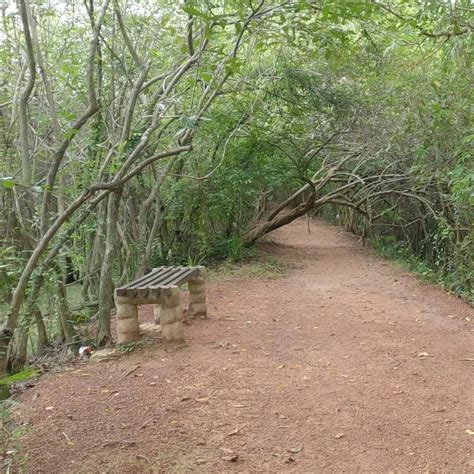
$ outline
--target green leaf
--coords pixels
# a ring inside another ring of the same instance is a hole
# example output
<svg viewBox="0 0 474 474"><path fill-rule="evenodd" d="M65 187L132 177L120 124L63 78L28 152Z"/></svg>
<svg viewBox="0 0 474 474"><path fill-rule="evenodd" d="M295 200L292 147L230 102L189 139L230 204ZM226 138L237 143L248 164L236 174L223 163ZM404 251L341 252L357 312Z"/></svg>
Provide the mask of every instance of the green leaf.
<svg viewBox="0 0 474 474"><path fill-rule="evenodd" d="M3 177L5 178L0 178L1 183L4 188L13 188L15 185L16 184L11 177Z"/></svg>
<svg viewBox="0 0 474 474"><path fill-rule="evenodd" d="M184 12L188 13L190 15L200 17L205 17L205 15L203 13L193 6L189 5L184 5L182 8Z"/></svg>
<svg viewBox="0 0 474 474"><path fill-rule="evenodd" d="M78 132L80 130L74 129L76 128L71 128L69 131L64 134L64 138L68 140L72 139Z"/></svg>
<svg viewBox="0 0 474 474"><path fill-rule="evenodd" d="M210 82L211 81L213 77L212 74L211 74L207 72L204 72L200 73L201 78L206 82Z"/></svg>

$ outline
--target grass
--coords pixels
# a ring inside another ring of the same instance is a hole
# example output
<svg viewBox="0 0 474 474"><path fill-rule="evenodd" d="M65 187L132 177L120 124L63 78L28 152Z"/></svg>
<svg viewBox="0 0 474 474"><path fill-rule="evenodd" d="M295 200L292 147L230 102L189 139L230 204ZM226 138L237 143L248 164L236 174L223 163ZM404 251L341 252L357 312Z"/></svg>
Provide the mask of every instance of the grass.
<svg viewBox="0 0 474 474"><path fill-rule="evenodd" d="M210 281L219 281L227 279L240 278L273 279L280 278L286 275L290 269L289 265L276 258L266 254L261 253L241 262L237 263L230 260L225 261L209 269L209 277Z"/></svg>

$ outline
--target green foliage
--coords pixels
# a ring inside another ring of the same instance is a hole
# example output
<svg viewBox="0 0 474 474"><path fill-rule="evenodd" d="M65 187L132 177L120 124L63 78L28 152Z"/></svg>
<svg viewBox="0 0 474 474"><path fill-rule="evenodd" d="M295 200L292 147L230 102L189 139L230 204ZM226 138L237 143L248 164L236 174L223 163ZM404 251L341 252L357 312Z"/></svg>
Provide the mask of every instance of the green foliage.
<svg viewBox="0 0 474 474"><path fill-rule="evenodd" d="M142 340L140 341L128 343L118 344L117 343L116 347L120 352L127 353L131 353L137 350L144 348L146 345L146 341Z"/></svg>
<svg viewBox="0 0 474 474"><path fill-rule="evenodd" d="M375 236L369 240L371 244L379 254L396 262L404 268L417 274L425 280L436 283L444 287L449 291L462 297L474 305L474 291L472 270L466 265L455 265L455 272L445 272L435 269L425 260L419 257L416 257L406 242L398 241L392 236Z"/></svg>
<svg viewBox="0 0 474 474"><path fill-rule="evenodd" d="M36 367L31 367L15 374L11 375L7 377L0 378L0 385L10 385L14 383L22 382L30 379L35 378L41 374L41 370Z"/></svg>
<svg viewBox="0 0 474 474"><path fill-rule="evenodd" d="M17 404L14 400L4 400L0 401L0 454L2 458L2 467L5 472L23 472L27 455L21 448L20 440L26 432L25 427L17 425L12 415L12 411ZM0 386L1 391L2 386Z"/></svg>
<svg viewBox="0 0 474 474"><path fill-rule="evenodd" d="M11 298L11 289L19 277L19 273L24 262L24 259L19 256L15 246L0 246L0 319L6 311L6 305L3 303L8 303Z"/></svg>

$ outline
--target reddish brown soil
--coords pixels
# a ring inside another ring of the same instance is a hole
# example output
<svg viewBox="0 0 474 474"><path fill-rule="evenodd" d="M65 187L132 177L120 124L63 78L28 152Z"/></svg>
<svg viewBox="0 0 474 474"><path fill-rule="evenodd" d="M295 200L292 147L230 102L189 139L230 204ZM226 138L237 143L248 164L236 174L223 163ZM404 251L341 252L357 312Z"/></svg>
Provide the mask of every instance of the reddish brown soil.
<svg viewBox="0 0 474 474"><path fill-rule="evenodd" d="M305 221L301 220L275 233L265 250L293 266L286 277L272 280L232 279L209 286L210 320L193 322L187 329L188 346L166 347L160 343L122 358L117 362L91 364L43 378L37 386L22 395L17 417L30 426L22 444L28 455L28 471L36 473L239 472L431 472L461 473L474 471L474 407L472 309L458 299L414 277L373 255L348 234L321 222L312 222L309 236ZM142 318L151 318L149 309L142 310Z"/></svg>

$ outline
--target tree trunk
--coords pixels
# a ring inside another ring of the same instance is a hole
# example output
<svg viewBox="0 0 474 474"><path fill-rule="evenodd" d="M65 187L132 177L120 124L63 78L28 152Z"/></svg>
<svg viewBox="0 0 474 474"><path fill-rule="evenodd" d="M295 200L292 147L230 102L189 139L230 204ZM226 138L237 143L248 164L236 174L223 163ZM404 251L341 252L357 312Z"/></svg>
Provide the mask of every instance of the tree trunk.
<svg viewBox="0 0 474 474"><path fill-rule="evenodd" d="M6 373L7 362L8 354L8 350L9 344L13 334L8 328L3 328L0 332L0 377L4 376Z"/></svg>
<svg viewBox="0 0 474 474"><path fill-rule="evenodd" d="M24 368L27 358L28 338L29 336L30 322L28 319L20 328L17 332L13 341L9 358L7 366L7 371L10 373L15 373L20 371Z"/></svg>
<svg viewBox="0 0 474 474"><path fill-rule="evenodd" d="M262 223L244 235L243 239L246 246L251 246L259 239L268 233L290 223L299 217L303 216L313 208L315 201L315 195L313 191L308 197L306 201L283 214L279 215L268 221Z"/></svg>
<svg viewBox="0 0 474 474"><path fill-rule="evenodd" d="M26 83L20 97L19 106L20 143L22 162L21 181L24 186L30 186L32 181L32 167L29 148L28 127L28 101L33 90L36 77L36 68L33 45L30 31L29 16L29 2L26 0L22 0L19 5L20 14L22 22L25 41L29 75Z"/></svg>
<svg viewBox="0 0 474 474"><path fill-rule="evenodd" d="M80 343L78 335L76 333L73 322L71 313L68 305L65 284L65 276L63 271L57 285L58 307L59 321L63 331L65 341L69 348L73 353L77 353Z"/></svg>
<svg viewBox="0 0 474 474"><path fill-rule="evenodd" d="M114 288L112 277L113 265L119 240L117 224L121 197L121 192L114 192L109 195L107 210L107 233L105 250L101 270L99 293L98 327L96 339L98 346L103 346L112 342L110 323L111 312L113 305L113 292Z"/></svg>
<svg viewBox="0 0 474 474"><path fill-rule="evenodd" d="M105 252L103 239L106 234L106 223L107 205L101 204L98 213L98 219L96 232L92 242L91 249L86 263L83 281L82 295L84 300L97 300L98 296L99 280L99 275L101 264L101 257Z"/></svg>
<svg viewBox="0 0 474 474"><path fill-rule="evenodd" d="M44 350L49 346L49 340L47 332L41 312L39 308L36 305L32 310L32 315L35 319L37 328L37 337L36 354L41 355Z"/></svg>

